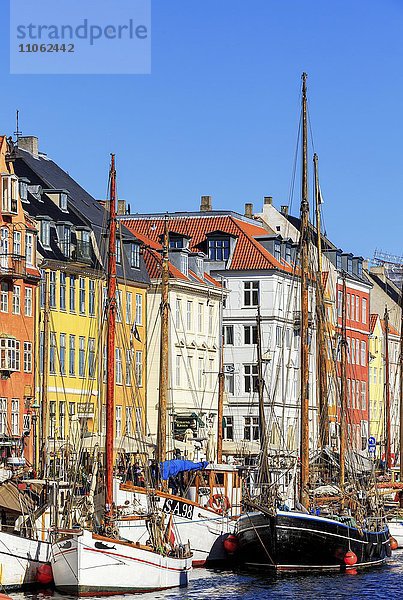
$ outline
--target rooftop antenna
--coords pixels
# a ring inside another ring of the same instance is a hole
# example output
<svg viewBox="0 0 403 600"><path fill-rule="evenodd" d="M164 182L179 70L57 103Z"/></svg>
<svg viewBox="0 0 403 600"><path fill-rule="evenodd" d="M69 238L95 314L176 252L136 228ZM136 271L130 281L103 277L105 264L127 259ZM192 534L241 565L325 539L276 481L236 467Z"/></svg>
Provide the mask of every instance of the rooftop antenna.
<svg viewBox="0 0 403 600"><path fill-rule="evenodd" d="M22 133L23 132L19 130L19 111L17 108L16 113L16 130L14 133L14 135L16 136L17 146L18 144L18 140Z"/></svg>

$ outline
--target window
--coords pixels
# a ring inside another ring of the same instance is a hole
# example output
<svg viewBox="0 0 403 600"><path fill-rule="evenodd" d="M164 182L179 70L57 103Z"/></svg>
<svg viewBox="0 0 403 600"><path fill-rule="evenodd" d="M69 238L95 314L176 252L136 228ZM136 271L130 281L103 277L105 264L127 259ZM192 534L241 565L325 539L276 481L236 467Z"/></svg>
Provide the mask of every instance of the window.
<svg viewBox="0 0 403 600"><path fill-rule="evenodd" d="M350 408L351 408L351 380L349 379L347 379L347 407Z"/></svg>
<svg viewBox="0 0 403 600"><path fill-rule="evenodd" d="M133 243L131 244L130 253L130 263L132 268L140 268L140 245L137 243Z"/></svg>
<svg viewBox="0 0 403 600"><path fill-rule="evenodd" d="M131 324L132 320L132 293L130 292L126 292L126 322L127 324Z"/></svg>
<svg viewBox="0 0 403 600"><path fill-rule="evenodd" d="M142 351L136 351L135 364L136 379L137 385L138 387L142 387L143 383L143 366L142 355Z"/></svg>
<svg viewBox="0 0 403 600"><path fill-rule="evenodd" d="M183 244L183 238L176 238L176 239L171 237L169 241L169 247L172 248L179 248L179 249L184 247Z"/></svg>
<svg viewBox="0 0 403 600"><path fill-rule="evenodd" d="M208 252L209 260L214 261L226 261L229 257L230 247L230 243L229 238L224 238L220 239L208 239Z"/></svg>
<svg viewBox="0 0 403 600"><path fill-rule="evenodd" d="M244 439L248 441L255 441L259 440L259 417L253 417L247 416L249 417L244 417Z"/></svg>
<svg viewBox="0 0 403 600"><path fill-rule="evenodd" d="M71 376L75 376L75 345L76 341L75 335L70 335L69 338L69 375Z"/></svg>
<svg viewBox="0 0 403 600"><path fill-rule="evenodd" d="M89 231L81 230L80 237L77 237L76 253L78 260L86 260L91 259L91 248L90 235Z"/></svg>
<svg viewBox="0 0 403 600"><path fill-rule="evenodd" d="M95 362L95 338L90 338L89 336L88 341L88 374L89 378L94 378L95 376L96 367Z"/></svg>
<svg viewBox="0 0 403 600"><path fill-rule="evenodd" d="M198 387L200 390L204 389L204 360L202 357L198 357Z"/></svg>
<svg viewBox="0 0 403 600"><path fill-rule="evenodd" d="M59 353L60 373L61 375L65 375L66 371L66 334L61 332L60 337L60 348Z"/></svg>
<svg viewBox="0 0 403 600"><path fill-rule="evenodd" d="M2 189L2 212L9 213L17 213L17 204L18 194L17 189L18 181L13 177L9 175L4 175L1 177Z"/></svg>
<svg viewBox="0 0 403 600"><path fill-rule="evenodd" d="M377 384L377 367L374 367L373 370L373 383L376 384Z"/></svg>
<svg viewBox="0 0 403 600"><path fill-rule="evenodd" d="M204 311L204 307L203 303L199 303L198 306L198 333L203 333L203 325Z"/></svg>
<svg viewBox="0 0 403 600"><path fill-rule="evenodd" d="M40 240L43 246L46 247L50 247L50 222L46 220L41 220L40 225Z"/></svg>
<svg viewBox="0 0 403 600"><path fill-rule="evenodd" d="M365 324L367 323L367 300L368 299L364 298L362 300L362 323Z"/></svg>
<svg viewBox="0 0 403 600"><path fill-rule="evenodd" d="M70 276L69 302L70 312L73 313L75 312L75 285L76 279L74 276Z"/></svg>
<svg viewBox="0 0 403 600"><path fill-rule="evenodd" d="M257 344L257 340L258 330L256 325L247 325L249 326L244 326L244 344L246 345Z"/></svg>
<svg viewBox="0 0 403 600"><path fill-rule="evenodd" d="M20 300L21 290L20 286L14 285L13 289L12 302L12 310L13 314L20 314Z"/></svg>
<svg viewBox="0 0 403 600"><path fill-rule="evenodd" d="M21 232L19 231L14 231L13 236L13 253L14 255L21 256Z"/></svg>
<svg viewBox="0 0 403 600"><path fill-rule="evenodd" d="M32 343L30 342L24 342L24 353L23 358L24 368L24 372L28 373L32 372Z"/></svg>
<svg viewBox="0 0 403 600"><path fill-rule="evenodd" d="M361 366L365 367L366 365L366 343L365 341L361 341ZM357 341L357 346L358 344L358 339ZM357 348L357 353L358 351L358 346ZM358 364L358 359L357 362Z"/></svg>
<svg viewBox="0 0 403 600"><path fill-rule="evenodd" d="M66 211L67 211L67 194L65 193L60 193L59 198L59 206L61 210Z"/></svg>
<svg viewBox="0 0 403 600"><path fill-rule="evenodd" d="M277 325L276 328L276 346L281 347L282 345L282 327L279 325Z"/></svg>
<svg viewBox="0 0 403 600"><path fill-rule="evenodd" d="M136 306L135 319L135 323L138 325L142 325L142 320L143 314L142 316L143 308L143 304L142 302L143 298L141 294L136 294Z"/></svg>
<svg viewBox="0 0 403 600"><path fill-rule="evenodd" d="M116 406L115 408L116 422L116 437L120 437L122 434L122 407L120 406Z"/></svg>
<svg viewBox="0 0 403 600"><path fill-rule="evenodd" d="M116 384L122 385L122 360L121 349L119 348L115 348L115 352L116 372L115 376L116 382Z"/></svg>
<svg viewBox="0 0 403 600"><path fill-rule="evenodd" d="M213 390L213 384L214 366L214 359L209 358L209 367L208 371L209 379L209 389L212 390Z"/></svg>
<svg viewBox="0 0 403 600"><path fill-rule="evenodd" d="M70 226L66 225L59 225L57 228L58 237L58 241L59 247L61 251L66 257L70 257L71 253L71 230Z"/></svg>
<svg viewBox="0 0 403 600"><path fill-rule="evenodd" d="M33 313L32 312L33 308L32 305L33 291L31 287L25 287L25 304L24 308L25 316L31 317Z"/></svg>
<svg viewBox="0 0 403 600"><path fill-rule="evenodd" d="M356 306L355 317L356 321L359 321L360 309L360 300L358 294L356 297Z"/></svg>
<svg viewBox="0 0 403 600"><path fill-rule="evenodd" d="M346 318L349 319L351 318L351 298L350 294L347 294L347 301L346 314Z"/></svg>
<svg viewBox="0 0 403 600"><path fill-rule="evenodd" d="M223 439L228 440L233 440L234 438L234 420L232 416L227 416L223 418L222 428L223 426Z"/></svg>
<svg viewBox="0 0 403 600"><path fill-rule="evenodd" d="M69 418L71 419L75 414L75 402L69 402Z"/></svg>
<svg viewBox="0 0 403 600"><path fill-rule="evenodd" d="M12 338L0 338L0 369L4 370L15 371L20 371L20 342Z"/></svg>
<svg viewBox="0 0 403 600"><path fill-rule="evenodd" d="M186 321L187 331L191 331L192 329L192 320L193 306L193 302L191 301L187 301Z"/></svg>
<svg viewBox="0 0 403 600"><path fill-rule="evenodd" d="M7 282L0 282L0 311L4 313L8 313L8 303L9 287Z"/></svg>
<svg viewBox="0 0 403 600"><path fill-rule="evenodd" d="M12 435L17 436L18 436L20 432L19 431L19 400L15 398L11 400L11 431Z"/></svg>
<svg viewBox="0 0 403 600"><path fill-rule="evenodd" d="M355 297L352 293L351 298L351 320L355 320Z"/></svg>
<svg viewBox="0 0 403 600"><path fill-rule="evenodd" d="M49 304L51 308L55 308L56 306L56 272L54 271L50 271L49 274Z"/></svg>
<svg viewBox="0 0 403 600"><path fill-rule="evenodd" d="M244 367L244 390L246 393L250 393L258 389L258 366L254 364L245 364Z"/></svg>
<svg viewBox="0 0 403 600"><path fill-rule="evenodd" d="M208 331L209 335L211 335L213 331L213 327L214 309L214 305L211 305L210 303L209 307L208 324Z"/></svg>
<svg viewBox="0 0 403 600"><path fill-rule="evenodd" d="M338 291L337 302L337 311L338 317L342 317L343 303L343 294L341 290Z"/></svg>
<svg viewBox="0 0 403 600"><path fill-rule="evenodd" d="M84 378L85 374L85 337L80 335L79 340L79 376Z"/></svg>
<svg viewBox="0 0 403 600"><path fill-rule="evenodd" d="M116 321L118 322L122 322L122 294L121 290L116 290Z"/></svg>
<svg viewBox="0 0 403 600"><path fill-rule="evenodd" d="M186 276L188 276L188 255L183 253L181 253L180 258L180 271Z"/></svg>
<svg viewBox="0 0 403 600"><path fill-rule="evenodd" d="M132 407L126 407L125 412L125 419L126 427L125 434L129 436L132 435L132 412Z"/></svg>
<svg viewBox="0 0 403 600"><path fill-rule="evenodd" d="M132 352L129 348L126 351L126 362L125 381L125 385L127 386L131 386L131 374Z"/></svg>
<svg viewBox="0 0 403 600"><path fill-rule="evenodd" d="M286 331L286 346L287 348L291 348L291 344L292 330L289 328L287 328Z"/></svg>
<svg viewBox="0 0 403 600"><path fill-rule="evenodd" d="M64 439L65 437L66 423L66 404L64 401L60 401L62 402L59 402L59 437L60 439Z"/></svg>
<svg viewBox="0 0 403 600"><path fill-rule="evenodd" d="M49 357L49 367L50 373L55 374L56 372L56 333L51 331L50 336Z"/></svg>
<svg viewBox="0 0 403 600"><path fill-rule="evenodd" d="M60 272L59 292L60 310L65 312L66 308L66 273L62 272Z"/></svg>
<svg viewBox="0 0 403 600"><path fill-rule="evenodd" d="M84 315L85 313L85 280L82 276L79 279L79 310L80 314Z"/></svg>
<svg viewBox="0 0 403 600"><path fill-rule="evenodd" d="M2 268L8 269L9 242L8 243L9 236L8 227L3 227L0 231L0 259L1 259L0 263Z"/></svg>
<svg viewBox="0 0 403 600"><path fill-rule="evenodd" d="M234 345L234 326L232 325L227 325L223 327L224 341L224 345Z"/></svg>
<svg viewBox="0 0 403 600"><path fill-rule="evenodd" d="M7 430L7 398L2 397L1 399L0 397L0 434L5 434Z"/></svg>
<svg viewBox="0 0 403 600"><path fill-rule="evenodd" d="M276 259L276 260L280 262L281 260L281 246L279 241L276 241L274 245L274 256Z"/></svg>
<svg viewBox="0 0 403 600"><path fill-rule="evenodd" d="M182 310L181 306L182 304L181 299L177 298L176 301L176 316L175 320L176 324L176 328L178 328L178 330L181 326L181 310Z"/></svg>
<svg viewBox="0 0 403 600"><path fill-rule="evenodd" d="M95 281L91 279L89 281L89 315L94 317L95 313Z"/></svg>
<svg viewBox="0 0 403 600"><path fill-rule="evenodd" d="M34 265L34 251L33 238L33 234L31 233L26 233L25 244L25 251L26 263L29 267Z"/></svg>
<svg viewBox="0 0 403 600"><path fill-rule="evenodd" d="M351 363L354 364L355 364L356 359L355 356L356 356L355 351L356 346L355 342L355 338L352 338L351 341ZM357 358L358 360L358 355Z"/></svg>
<svg viewBox="0 0 403 600"><path fill-rule="evenodd" d="M116 254L116 262L117 264L121 264L121 241L120 239L116 239L116 244L115 248Z"/></svg>
<svg viewBox="0 0 403 600"><path fill-rule="evenodd" d="M175 385L180 388L181 382L181 355L176 355L175 360Z"/></svg>
<svg viewBox="0 0 403 600"><path fill-rule="evenodd" d="M361 383L361 409L364 411L366 411L367 407L367 398L366 400L367 392L367 388L366 383L367 382L363 381Z"/></svg>
<svg viewBox="0 0 403 600"><path fill-rule="evenodd" d="M225 391L229 394L233 395L234 393L234 385L235 381L234 372L234 364L226 364L225 366L224 364L225 384Z"/></svg>
<svg viewBox="0 0 403 600"><path fill-rule="evenodd" d="M243 283L244 291L244 306L258 306L259 302L259 281L247 281Z"/></svg>

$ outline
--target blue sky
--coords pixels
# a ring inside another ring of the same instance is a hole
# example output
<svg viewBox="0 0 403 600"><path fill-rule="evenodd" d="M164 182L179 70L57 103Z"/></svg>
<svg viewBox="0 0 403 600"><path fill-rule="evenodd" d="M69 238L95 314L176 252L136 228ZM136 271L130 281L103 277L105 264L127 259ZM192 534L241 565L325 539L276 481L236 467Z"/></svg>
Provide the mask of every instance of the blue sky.
<svg viewBox="0 0 403 600"><path fill-rule="evenodd" d="M11 134L15 128L15 109L20 109L20 126L24 135L39 135L40 149L52 157L96 197L105 196L109 153L116 151L120 197L129 200L133 211L198 210L200 195L212 195L214 207L243 212L245 201L259 208L265 195L273 195L276 206L288 203L299 117L300 75L307 70L310 111L315 147L319 157L326 229L332 241L344 249L370 258L376 247L403 255L402 231L403 221L403 156L403 3L399 0L304 0L152 0L152 75L131 76L70 76L9 75L8 19L0 19L1 133ZM291 211L298 211L299 185L297 180Z"/></svg>

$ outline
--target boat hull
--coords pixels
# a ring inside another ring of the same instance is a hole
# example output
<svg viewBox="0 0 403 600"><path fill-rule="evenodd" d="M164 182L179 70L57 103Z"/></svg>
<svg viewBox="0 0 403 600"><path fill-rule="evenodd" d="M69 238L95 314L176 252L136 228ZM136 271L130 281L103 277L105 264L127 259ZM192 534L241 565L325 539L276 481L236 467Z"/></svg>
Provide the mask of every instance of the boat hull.
<svg viewBox="0 0 403 600"><path fill-rule="evenodd" d="M388 522L388 526L390 534L396 541L398 545L398 548L403 548L403 520L393 520Z"/></svg>
<svg viewBox="0 0 403 600"><path fill-rule="evenodd" d="M93 535L85 530L82 535L71 535L52 545L52 558L51 562L56 590L80 596L105 595L146 592L178 587L186 586L191 568L191 557L182 559L163 556L142 547L138 547L128 543Z"/></svg>
<svg viewBox="0 0 403 600"><path fill-rule="evenodd" d="M2 588L10 591L32 586L37 584L37 569L42 565L50 563L50 551L51 545L47 542L26 538L0 531L0 583Z"/></svg>
<svg viewBox="0 0 403 600"><path fill-rule="evenodd" d="M292 572L305 571L309 572L320 571L340 571L380 565L391 555L389 540L390 535L387 528L378 532L360 531L332 519L292 512L279 512L274 516L267 516L259 512L244 514L238 521L236 530L239 543L237 558L240 564L248 569L266 571L287 571ZM349 549L356 554L357 560L355 565L347 566L343 560Z"/></svg>

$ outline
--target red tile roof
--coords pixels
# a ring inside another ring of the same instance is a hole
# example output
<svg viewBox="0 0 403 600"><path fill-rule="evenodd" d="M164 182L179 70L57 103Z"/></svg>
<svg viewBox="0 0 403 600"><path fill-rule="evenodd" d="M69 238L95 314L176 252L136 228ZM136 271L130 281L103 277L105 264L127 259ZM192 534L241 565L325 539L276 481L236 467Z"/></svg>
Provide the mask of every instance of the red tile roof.
<svg viewBox="0 0 403 600"><path fill-rule="evenodd" d="M399 332L389 323L388 331L390 335L400 336ZM381 320L382 329L384 333L386 332L385 321L386 320L382 319Z"/></svg>
<svg viewBox="0 0 403 600"><path fill-rule="evenodd" d="M377 320L379 316L380 315L375 314L371 314L370 317L370 333L373 333L376 325Z"/></svg>
<svg viewBox="0 0 403 600"><path fill-rule="evenodd" d="M201 243L206 241L206 234L214 232L221 231L237 238L233 255L228 268L232 270L269 269L277 269L292 273L293 269L290 265L282 261L280 262L271 254L254 238L260 236L270 235L266 229L258 225L244 221L231 214L225 215L195 215L190 214L185 216L169 216L168 223L169 230L191 237L191 250L198 251ZM162 215L148 218L133 218L123 219L125 225L140 239L146 237L156 242L163 232L165 219Z"/></svg>

